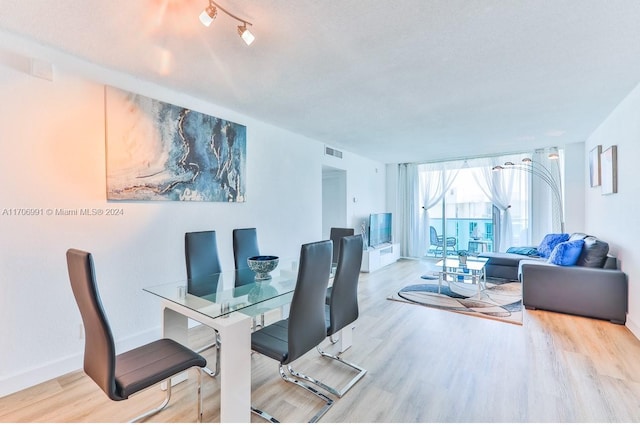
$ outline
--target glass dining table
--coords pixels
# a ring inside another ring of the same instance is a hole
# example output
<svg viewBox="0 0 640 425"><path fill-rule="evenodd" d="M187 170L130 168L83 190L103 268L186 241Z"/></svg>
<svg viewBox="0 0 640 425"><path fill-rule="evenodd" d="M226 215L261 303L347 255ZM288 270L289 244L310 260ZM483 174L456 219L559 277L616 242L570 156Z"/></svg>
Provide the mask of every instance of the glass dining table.
<svg viewBox="0 0 640 425"><path fill-rule="evenodd" d="M297 277L297 261L287 260L280 262L274 271L270 272L271 279L265 280L256 280L254 272L247 268L207 276L195 279L188 279L142 288L147 292L161 298L163 337L171 338L187 346L189 318L216 330L219 334L221 343L220 358L220 422L250 422L251 388L251 330L252 318L265 312L280 309L282 317L288 317L288 306L293 296ZM174 385L187 377L185 373L171 382Z"/></svg>

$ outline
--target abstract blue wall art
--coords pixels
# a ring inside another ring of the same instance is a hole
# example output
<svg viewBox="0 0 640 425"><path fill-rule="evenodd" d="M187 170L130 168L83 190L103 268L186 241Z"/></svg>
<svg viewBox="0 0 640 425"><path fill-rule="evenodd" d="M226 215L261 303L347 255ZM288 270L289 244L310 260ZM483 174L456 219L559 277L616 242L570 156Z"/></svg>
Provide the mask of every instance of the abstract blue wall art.
<svg viewBox="0 0 640 425"><path fill-rule="evenodd" d="M111 87L105 87L107 199L145 201L149 200L239 202L245 202L246 148L246 127L236 123Z"/></svg>

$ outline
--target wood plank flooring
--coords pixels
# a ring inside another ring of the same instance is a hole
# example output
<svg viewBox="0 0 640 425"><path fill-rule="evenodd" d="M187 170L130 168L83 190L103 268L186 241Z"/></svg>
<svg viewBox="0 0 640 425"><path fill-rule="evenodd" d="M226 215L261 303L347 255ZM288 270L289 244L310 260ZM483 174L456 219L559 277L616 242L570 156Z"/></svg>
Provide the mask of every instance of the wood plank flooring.
<svg viewBox="0 0 640 425"><path fill-rule="evenodd" d="M323 417L322 422L639 422L640 415L640 343L626 327L603 321L541 311L526 311L521 326L387 300L386 297L420 276L428 267L419 261L403 260L371 274L361 273L359 292L361 313L355 329L353 347L344 354L345 358L368 369L368 374ZM122 422L161 402L164 394L156 387L122 402L111 402L88 377L77 371L0 399L0 422ZM305 422L320 405L304 391L279 379L277 362L256 354L252 358L252 403L285 422ZM194 379L176 386L170 406L150 420L154 422L191 422L196 420ZM295 368L336 386L347 382L352 375L349 369L323 359L314 351L294 363ZM219 383L204 375L204 421L219 421ZM205 327L192 330L192 346L200 346L210 333ZM265 422L253 415L252 422ZM213 361L215 354L204 352Z"/></svg>

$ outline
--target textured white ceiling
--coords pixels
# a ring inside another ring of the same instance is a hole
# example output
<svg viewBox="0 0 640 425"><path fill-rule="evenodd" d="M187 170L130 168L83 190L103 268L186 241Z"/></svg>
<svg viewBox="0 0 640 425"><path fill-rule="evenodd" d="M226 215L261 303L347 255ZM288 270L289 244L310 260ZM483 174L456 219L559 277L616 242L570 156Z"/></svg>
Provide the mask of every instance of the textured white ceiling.
<svg viewBox="0 0 640 425"><path fill-rule="evenodd" d="M257 41L247 48L236 34L236 22L220 12L212 27L204 28L197 19L207 0L0 0L0 29L112 69L117 70L176 89L270 123L382 162L405 162L464 157L502 151L518 151L525 147L555 146L585 140L627 94L640 82L640 0L619 0L218 0L224 8L252 22Z"/></svg>

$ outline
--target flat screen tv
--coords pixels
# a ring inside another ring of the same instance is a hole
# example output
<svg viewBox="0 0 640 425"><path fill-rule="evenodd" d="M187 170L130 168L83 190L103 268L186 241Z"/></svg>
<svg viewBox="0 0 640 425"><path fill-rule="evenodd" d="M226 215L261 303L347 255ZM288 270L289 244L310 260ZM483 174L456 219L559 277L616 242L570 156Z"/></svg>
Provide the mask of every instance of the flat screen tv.
<svg viewBox="0 0 640 425"><path fill-rule="evenodd" d="M370 214L369 219L369 246L375 247L386 244L392 243L392 213L377 213L375 214Z"/></svg>

